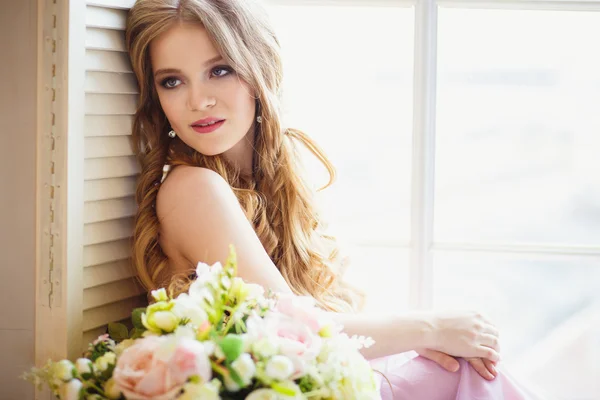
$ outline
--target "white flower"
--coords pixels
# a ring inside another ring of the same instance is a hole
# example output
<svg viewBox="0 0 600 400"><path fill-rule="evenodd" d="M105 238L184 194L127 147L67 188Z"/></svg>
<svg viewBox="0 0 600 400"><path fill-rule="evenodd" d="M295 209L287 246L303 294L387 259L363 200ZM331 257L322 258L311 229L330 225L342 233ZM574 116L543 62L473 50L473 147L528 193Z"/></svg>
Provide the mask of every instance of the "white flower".
<svg viewBox="0 0 600 400"><path fill-rule="evenodd" d="M62 384L59 390L60 400L79 400L79 393L83 386L82 382L76 379L72 379L71 381Z"/></svg>
<svg viewBox="0 0 600 400"><path fill-rule="evenodd" d="M114 365L116 362L116 354L111 352L107 352L96 360L94 364L96 370L100 372L102 372L108 369L109 365Z"/></svg>
<svg viewBox="0 0 600 400"><path fill-rule="evenodd" d="M159 334L172 332L179 324L179 320L175 314L171 310L175 304L171 300L169 303L161 302L153 304L148 307L146 312L142 313L141 317L143 325L150 331Z"/></svg>
<svg viewBox="0 0 600 400"><path fill-rule="evenodd" d="M259 357L264 358L269 358L278 353L279 348L274 338L269 338L265 337L256 341L252 346L253 353Z"/></svg>
<svg viewBox="0 0 600 400"><path fill-rule="evenodd" d="M357 347L358 351L359 350L363 348L368 348L372 346L375 342L371 337L369 337L353 335L350 339L354 342Z"/></svg>
<svg viewBox="0 0 600 400"><path fill-rule="evenodd" d="M179 339L185 338L195 340L196 336L195 332L193 328L187 325L183 326L182 324L175 329L174 333L174 337L178 338Z"/></svg>
<svg viewBox="0 0 600 400"><path fill-rule="evenodd" d="M246 285L242 278L236 277L234 277L231 284L231 292L234 297L239 301L244 301L247 295Z"/></svg>
<svg viewBox="0 0 600 400"><path fill-rule="evenodd" d="M269 334L269 330L267 325L267 321L256 314L256 312L252 311L251 315L247 318L246 323L247 332L246 334L250 341L255 341L265 337Z"/></svg>
<svg viewBox="0 0 600 400"><path fill-rule="evenodd" d="M173 332L177 326L179 322L177 316L173 313L169 311L158 311L153 314L154 319L153 320L153 324L160 329L166 332Z"/></svg>
<svg viewBox="0 0 600 400"><path fill-rule="evenodd" d="M201 384L189 383L184 386L184 392L181 396L177 397L177 400L196 400L200 399L205 400L220 400L219 391L220 387L220 383L217 379L207 383Z"/></svg>
<svg viewBox="0 0 600 400"><path fill-rule="evenodd" d="M273 390L277 392L280 399L290 399L288 400L297 399L304 399L300 387L292 381L287 380L289 381L279 382L272 385ZM340 399L347 399L344 397L340 397Z"/></svg>
<svg viewBox="0 0 600 400"><path fill-rule="evenodd" d="M256 367L252 358L249 353L243 353L232 363L232 367L238 374L244 383L248 384L254 376L256 371Z"/></svg>
<svg viewBox="0 0 600 400"><path fill-rule="evenodd" d="M152 297L158 302L159 301L168 301L168 297L165 289L163 288L161 288L157 290L152 290L151 293Z"/></svg>
<svg viewBox="0 0 600 400"><path fill-rule="evenodd" d="M229 277L225 276L224 275L221 279L221 284L227 289L229 289L231 286L231 281Z"/></svg>
<svg viewBox="0 0 600 400"><path fill-rule="evenodd" d="M235 371L241 379L244 386L248 385L250 383L256 372L256 367L252 358L248 353L242 353L236 360L232 362L231 366ZM227 390L235 392L239 390L240 388L237 383L227 376L225 379L225 385Z"/></svg>
<svg viewBox="0 0 600 400"><path fill-rule="evenodd" d="M73 374L74 365L68 360L62 360L54 364L53 373L54 377L65 382L69 382L74 377Z"/></svg>
<svg viewBox="0 0 600 400"><path fill-rule="evenodd" d="M81 374L92 373L92 361L86 358L78 358L75 363L75 367L80 376Z"/></svg>
<svg viewBox="0 0 600 400"><path fill-rule="evenodd" d="M181 319L185 318L189 319L191 324L196 327L200 325L208 319L207 314L200 304L200 303L191 298L187 293L181 293L174 301L174 306L171 311L178 317Z"/></svg>
<svg viewBox="0 0 600 400"><path fill-rule="evenodd" d="M204 346L207 356L212 356L215 352L217 348L216 344L212 341L206 340L208 341L201 342Z"/></svg>
<svg viewBox="0 0 600 400"><path fill-rule="evenodd" d="M278 380L284 380L290 377L294 371L294 366L291 360L284 356L279 355L275 355L268 361L266 367L265 372L268 377Z"/></svg>
<svg viewBox="0 0 600 400"><path fill-rule="evenodd" d="M250 299L257 299L261 298L264 294L264 290L263 286L257 284L253 284L247 283L246 286L247 291L248 289L248 294L247 298Z"/></svg>
<svg viewBox="0 0 600 400"><path fill-rule="evenodd" d="M214 303L214 298L213 289L207 286L207 283L196 280L195 282L191 284L188 292L193 302L201 305L206 300L210 304Z"/></svg>
<svg viewBox="0 0 600 400"><path fill-rule="evenodd" d="M278 393L275 391L271 389L262 388L254 391L249 394L245 399L246 400L278 400L279 398Z"/></svg>
<svg viewBox="0 0 600 400"><path fill-rule="evenodd" d="M209 283L215 284L216 282L214 278L218 276L222 273L223 269L221 263L217 262L211 266L205 263L199 262L196 268L196 282Z"/></svg>
<svg viewBox="0 0 600 400"><path fill-rule="evenodd" d="M106 396L110 399L117 399L121 396L121 392L116 384L116 383L113 378L111 378L105 383L104 388L104 389Z"/></svg>

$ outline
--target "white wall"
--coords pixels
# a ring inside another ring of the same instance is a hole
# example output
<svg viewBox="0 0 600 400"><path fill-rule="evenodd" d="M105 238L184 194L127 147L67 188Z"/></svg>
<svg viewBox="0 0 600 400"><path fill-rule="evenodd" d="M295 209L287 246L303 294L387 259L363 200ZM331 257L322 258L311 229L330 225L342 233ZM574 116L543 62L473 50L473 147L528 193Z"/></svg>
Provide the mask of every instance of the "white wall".
<svg viewBox="0 0 600 400"><path fill-rule="evenodd" d="M0 399L6 400L19 399L33 399L35 393L31 384L17 377L34 364L35 279L36 230L35 223L36 197L36 143L37 19L37 4L35 0L0 0L0 85L0 356Z"/></svg>

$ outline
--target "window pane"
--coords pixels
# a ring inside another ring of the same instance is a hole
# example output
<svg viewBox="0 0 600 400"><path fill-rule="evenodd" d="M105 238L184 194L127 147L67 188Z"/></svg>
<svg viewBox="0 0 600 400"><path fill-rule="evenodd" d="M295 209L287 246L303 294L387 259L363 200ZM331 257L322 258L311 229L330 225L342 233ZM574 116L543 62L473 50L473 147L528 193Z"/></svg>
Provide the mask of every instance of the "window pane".
<svg viewBox="0 0 600 400"><path fill-rule="evenodd" d="M597 109L600 102L600 58L595 50L600 32L600 14L582 12L442 9L439 14L439 61L437 117L435 238L439 241L499 241L597 245L600 241L600 114Z"/></svg>
<svg viewBox="0 0 600 400"><path fill-rule="evenodd" d="M485 254L434 251L434 302L436 308L463 309L477 310L487 313L501 330L501 354L510 371L560 399L595 399L594 386L600 373L600 304L600 262L598 258L555 257L543 259L524 256L514 256L503 254Z"/></svg>
<svg viewBox="0 0 600 400"><path fill-rule="evenodd" d="M365 292L366 298L365 312L396 312L408 310L409 294L409 252L408 248L395 247L355 246L348 251L351 262L345 277L347 281Z"/></svg>
<svg viewBox="0 0 600 400"><path fill-rule="evenodd" d="M414 9L397 7L321 6L270 6L270 13L281 43L284 62L284 88L283 97L286 125L303 130L322 146L339 172L337 182L321 195L325 214L330 221L332 232L341 233L351 242L380 241L406 242L409 237L409 220L412 108L413 28ZM310 177L316 179L319 187L326 183L326 171L315 161L306 165Z"/></svg>

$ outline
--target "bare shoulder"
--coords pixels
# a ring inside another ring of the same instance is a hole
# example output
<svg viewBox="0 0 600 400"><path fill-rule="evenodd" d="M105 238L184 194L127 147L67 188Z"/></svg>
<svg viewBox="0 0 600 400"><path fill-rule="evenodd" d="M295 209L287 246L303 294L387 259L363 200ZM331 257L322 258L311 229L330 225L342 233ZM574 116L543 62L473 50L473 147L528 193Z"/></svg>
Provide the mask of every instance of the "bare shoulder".
<svg viewBox="0 0 600 400"><path fill-rule="evenodd" d="M196 198L199 196L206 198L213 196L220 195L233 194L227 183L219 174L207 168L187 166L178 166L169 173L168 177L161 185L157 198L157 211L159 219L166 216L171 208L187 198L191 197Z"/></svg>
<svg viewBox="0 0 600 400"><path fill-rule="evenodd" d="M164 243L172 255L180 256L194 266L199 262L211 264L218 262L224 263L227 258L230 244L235 247L238 257L238 272L245 280L281 291L289 291L289 288L267 254L229 184L216 172L204 168L179 166L171 172L158 193L156 206L160 225L161 247Z"/></svg>
<svg viewBox="0 0 600 400"><path fill-rule="evenodd" d="M177 244L176 250L186 252L185 245L189 244L190 233L199 238L209 234L210 229L215 228L225 220L242 211L236 197L229 185L218 173L206 168L186 166L178 166L171 172L161 186L156 201L156 209L161 228L161 236L165 236L168 242ZM233 223L239 224L244 221L233 221Z"/></svg>

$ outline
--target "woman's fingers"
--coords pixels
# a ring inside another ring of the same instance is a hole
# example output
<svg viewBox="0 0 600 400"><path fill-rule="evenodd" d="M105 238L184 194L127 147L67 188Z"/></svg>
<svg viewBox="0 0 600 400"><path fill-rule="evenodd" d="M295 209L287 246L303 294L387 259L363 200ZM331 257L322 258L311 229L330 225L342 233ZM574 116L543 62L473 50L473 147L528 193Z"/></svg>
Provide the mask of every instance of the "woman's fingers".
<svg viewBox="0 0 600 400"><path fill-rule="evenodd" d="M445 353L434 350L428 349L417 351L420 355L430 360L435 362L443 368L450 372L455 372L459 369L460 365L458 361L453 357Z"/></svg>
<svg viewBox="0 0 600 400"><path fill-rule="evenodd" d="M484 325L482 332L488 334L498 337L500 336L500 334L498 328L494 325L489 323Z"/></svg>
<svg viewBox="0 0 600 400"><path fill-rule="evenodd" d="M496 336L489 334L482 334L480 337L480 344L484 346L489 347L493 349L498 352L500 352L500 344L497 336Z"/></svg>
<svg viewBox="0 0 600 400"><path fill-rule="evenodd" d="M476 358L468 358L467 360L476 372L485 379L490 381L494 379L495 375L490 371L485 363L486 359Z"/></svg>
<svg viewBox="0 0 600 400"><path fill-rule="evenodd" d="M500 356L498 352L492 348L491 347L483 346L479 346L477 349L477 356L481 358L485 358L491 361L497 362L500 361Z"/></svg>
<svg viewBox="0 0 600 400"><path fill-rule="evenodd" d="M494 377L495 377L499 374L498 373L495 367L495 363L487 359L482 359L482 360L486 367L489 372L491 372Z"/></svg>

